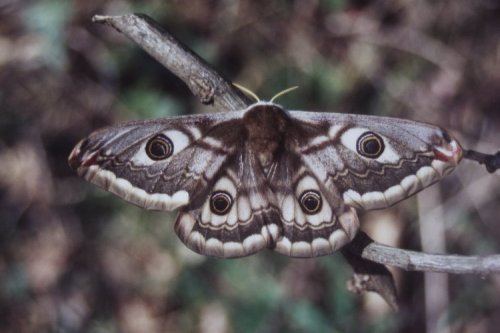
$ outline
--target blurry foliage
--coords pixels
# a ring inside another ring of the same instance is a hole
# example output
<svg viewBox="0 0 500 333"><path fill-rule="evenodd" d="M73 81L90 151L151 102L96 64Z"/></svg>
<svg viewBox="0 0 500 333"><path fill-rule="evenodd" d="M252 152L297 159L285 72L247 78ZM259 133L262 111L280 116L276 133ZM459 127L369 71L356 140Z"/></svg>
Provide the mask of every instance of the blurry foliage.
<svg viewBox="0 0 500 333"><path fill-rule="evenodd" d="M267 250L247 258L228 260L201 257L185 248L173 233L174 214L144 212L78 179L65 162L75 143L96 128L135 118L148 118L215 110L200 105L184 85L141 50L110 28L90 23L92 15L143 12L153 17L230 79L253 90L265 100L286 88L298 84L301 88L277 100L289 109L322 110L390 115L432 122L454 130L467 146L493 151L500 146L500 7L497 1L357 1L335 0L297 1L139 1L29 0L0 2L0 332L421 332L425 330L423 278L421 273L398 273L402 312L393 315L377 296L349 294L345 285L352 271L339 254L323 258L301 260L285 258ZM499 253L498 205L500 198L499 178L465 162L456 173L441 182L448 251L465 254ZM449 276L449 322L452 332L495 332L500 321L500 281L498 277ZM376 239L406 248L420 249L415 199L410 199L390 210L364 215L364 227Z"/></svg>

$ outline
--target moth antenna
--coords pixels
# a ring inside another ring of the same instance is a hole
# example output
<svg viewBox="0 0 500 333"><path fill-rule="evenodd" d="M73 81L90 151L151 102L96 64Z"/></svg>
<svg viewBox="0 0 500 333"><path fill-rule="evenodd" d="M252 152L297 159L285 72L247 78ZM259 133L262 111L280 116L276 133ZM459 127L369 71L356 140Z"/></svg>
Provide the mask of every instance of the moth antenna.
<svg viewBox="0 0 500 333"><path fill-rule="evenodd" d="M286 89L278 93L272 97L270 101L271 103L276 99L281 96L283 96L283 95L299 88L299 86L293 86L291 87Z"/></svg>
<svg viewBox="0 0 500 333"><path fill-rule="evenodd" d="M239 89L247 94L255 100L255 102L259 102L261 101L260 99L254 92L247 88L243 86L236 83L232 83L233 85Z"/></svg>

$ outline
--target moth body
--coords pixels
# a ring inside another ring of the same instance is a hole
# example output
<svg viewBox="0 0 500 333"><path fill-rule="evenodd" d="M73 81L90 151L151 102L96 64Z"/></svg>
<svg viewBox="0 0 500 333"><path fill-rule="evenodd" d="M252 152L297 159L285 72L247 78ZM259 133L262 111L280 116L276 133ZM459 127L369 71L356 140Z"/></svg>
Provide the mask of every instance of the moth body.
<svg viewBox="0 0 500 333"><path fill-rule="evenodd" d="M262 168L267 169L273 161L277 151L283 149L284 137L290 118L286 111L277 105L269 103L259 103L245 111L243 118L243 122L246 134L246 145L245 149L251 154L257 156Z"/></svg>

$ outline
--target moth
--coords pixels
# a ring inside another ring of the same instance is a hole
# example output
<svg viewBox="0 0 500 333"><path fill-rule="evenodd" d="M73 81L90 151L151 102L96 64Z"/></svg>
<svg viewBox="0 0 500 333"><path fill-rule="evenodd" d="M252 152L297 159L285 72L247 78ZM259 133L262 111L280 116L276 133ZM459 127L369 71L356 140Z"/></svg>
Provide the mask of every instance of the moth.
<svg viewBox="0 0 500 333"><path fill-rule="evenodd" d="M356 209L368 210L388 207L418 192L451 172L464 156L462 146L442 128L428 124L404 119L350 114L290 111L273 102L258 102L241 111L186 116L132 122L99 130L79 142L69 156L69 165L88 181L107 190L132 203L147 209L164 211L179 210L174 230L187 247L200 254L229 258L247 256L265 248L293 257L311 257L331 254L352 240L360 227Z"/></svg>

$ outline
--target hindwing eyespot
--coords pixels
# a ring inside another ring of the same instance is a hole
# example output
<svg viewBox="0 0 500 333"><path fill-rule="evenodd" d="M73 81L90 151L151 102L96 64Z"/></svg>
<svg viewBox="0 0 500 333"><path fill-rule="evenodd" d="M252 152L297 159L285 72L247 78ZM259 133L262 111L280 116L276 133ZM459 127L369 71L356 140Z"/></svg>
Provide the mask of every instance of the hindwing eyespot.
<svg viewBox="0 0 500 333"><path fill-rule="evenodd" d="M304 213L310 215L318 213L321 210L322 206L322 200L321 195L318 191L312 190L307 190L309 191L305 191L300 195L299 200L299 202L300 206Z"/></svg>
<svg viewBox="0 0 500 333"><path fill-rule="evenodd" d="M219 215L225 215L229 211L232 206L233 202L233 199L230 194L224 191L216 191L211 195L210 200L210 208L213 213Z"/></svg>

